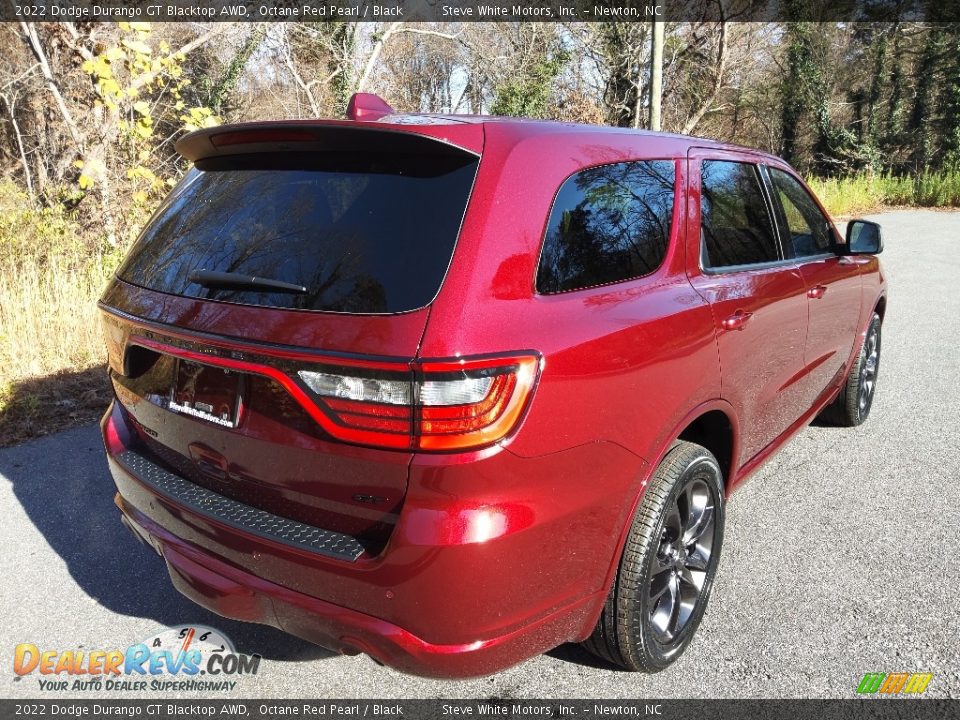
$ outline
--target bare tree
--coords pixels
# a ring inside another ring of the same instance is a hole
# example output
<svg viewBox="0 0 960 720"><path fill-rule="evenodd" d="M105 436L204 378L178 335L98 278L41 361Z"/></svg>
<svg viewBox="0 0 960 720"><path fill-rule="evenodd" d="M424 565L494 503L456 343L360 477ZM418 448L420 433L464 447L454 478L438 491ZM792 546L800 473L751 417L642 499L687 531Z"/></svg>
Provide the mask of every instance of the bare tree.
<svg viewBox="0 0 960 720"><path fill-rule="evenodd" d="M375 32L372 38L373 45L363 65L363 71L355 86L355 92L364 92L377 64L384 47L392 37L406 33L423 35L451 40L460 40L459 34L453 33L446 33L435 30L405 24L399 21L388 24L381 32Z"/></svg>
<svg viewBox="0 0 960 720"><path fill-rule="evenodd" d="M20 25L26 41L36 58L48 88L55 101L71 136L78 149L82 152L84 148L85 142L83 135L76 124L60 90L36 30L35 23L20 21Z"/></svg>
<svg viewBox="0 0 960 720"><path fill-rule="evenodd" d="M713 80L698 106L688 118L681 128L681 132L685 134L691 134L709 111L713 110L723 87L724 73L727 60L727 25L726 21L719 21L717 32L717 48L712 70Z"/></svg>
<svg viewBox="0 0 960 720"><path fill-rule="evenodd" d="M578 45L578 54L582 54L587 63L581 69L596 79L598 94L606 111L606 120L609 124L624 127L631 127L643 107L648 81L650 24L638 22L603 22L566 25L566 29Z"/></svg>
<svg viewBox="0 0 960 720"><path fill-rule="evenodd" d="M0 87L0 98L6 106L16 141L23 173L28 194L32 202L36 202L36 196L34 190L32 176L24 144L23 137L17 118L17 104L23 87L22 83L38 69L40 63L36 63Z"/></svg>

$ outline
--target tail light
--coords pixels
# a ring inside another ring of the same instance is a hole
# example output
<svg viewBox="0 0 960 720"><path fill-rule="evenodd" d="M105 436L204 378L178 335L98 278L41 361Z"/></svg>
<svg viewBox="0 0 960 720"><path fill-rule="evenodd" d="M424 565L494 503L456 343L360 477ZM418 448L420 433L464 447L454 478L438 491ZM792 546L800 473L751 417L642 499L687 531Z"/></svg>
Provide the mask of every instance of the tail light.
<svg viewBox="0 0 960 720"><path fill-rule="evenodd" d="M462 450L490 445L506 437L516 425L524 410L536 380L540 360L534 354L505 357L416 362L406 371L342 367L302 370L297 373L330 422L320 422L331 435L348 442L432 451Z"/></svg>
<svg viewBox="0 0 960 720"><path fill-rule="evenodd" d="M241 359L187 349L144 337L130 338L130 348L137 346L201 363L269 377L283 387L330 436L346 442L397 449L431 451L451 451L480 448L503 440L516 426L528 404L541 366L540 356L530 353L491 357L399 362L330 359L320 364L313 357L294 353L273 355L268 364L253 357ZM308 356L311 362L308 369L302 363Z"/></svg>

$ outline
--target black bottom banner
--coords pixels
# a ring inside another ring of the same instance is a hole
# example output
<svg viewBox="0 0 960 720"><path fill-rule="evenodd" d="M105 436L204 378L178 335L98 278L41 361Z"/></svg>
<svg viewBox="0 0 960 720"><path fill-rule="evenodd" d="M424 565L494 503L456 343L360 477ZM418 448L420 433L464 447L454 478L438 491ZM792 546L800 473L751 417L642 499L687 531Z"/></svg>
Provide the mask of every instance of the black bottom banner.
<svg viewBox="0 0 960 720"><path fill-rule="evenodd" d="M424 718L503 718L509 720L533 718L649 718L709 720L722 718L767 720L815 718L819 720L872 718L925 719L960 718L960 700L923 700L902 698L895 699L855 700L514 700L492 699L486 701L445 699L425 700L141 700L0 700L0 718L180 718L187 720L206 718L234 718L256 720L284 717L313 718Z"/></svg>

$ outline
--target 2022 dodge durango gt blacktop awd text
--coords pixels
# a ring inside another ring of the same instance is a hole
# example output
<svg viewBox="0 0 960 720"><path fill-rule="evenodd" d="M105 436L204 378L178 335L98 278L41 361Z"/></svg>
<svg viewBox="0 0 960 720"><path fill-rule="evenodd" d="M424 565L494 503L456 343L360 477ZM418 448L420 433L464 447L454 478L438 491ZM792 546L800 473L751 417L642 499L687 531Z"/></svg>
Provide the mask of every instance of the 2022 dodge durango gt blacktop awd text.
<svg viewBox="0 0 960 720"><path fill-rule="evenodd" d="M683 136L564 124L475 117L399 116L375 96L356 96L346 120L256 123L204 129L184 137L176 147L194 166L157 211L104 293L101 305L115 399L101 423L122 519L134 534L161 554L178 591L222 616L272 625L342 653L363 653L403 671L444 678L487 674L572 640L628 670L656 671L672 663L689 644L704 611L720 556L726 500L739 483L817 414L848 427L865 421L874 397L886 300L878 225L853 220L843 238L791 167L768 154Z"/></svg>

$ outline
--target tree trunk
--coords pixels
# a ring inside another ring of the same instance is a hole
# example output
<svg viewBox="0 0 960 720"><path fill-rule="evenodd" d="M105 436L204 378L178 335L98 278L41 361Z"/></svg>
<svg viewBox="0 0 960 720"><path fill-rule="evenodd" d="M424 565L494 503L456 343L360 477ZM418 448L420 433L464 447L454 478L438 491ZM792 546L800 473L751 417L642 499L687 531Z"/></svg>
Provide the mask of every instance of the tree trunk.
<svg viewBox="0 0 960 720"><path fill-rule="evenodd" d="M714 73L714 83L710 94L684 125L681 131L684 134L691 134L705 115L715 103L723 86L723 80L726 62L727 50L727 24L724 20L720 24L718 50Z"/></svg>
<svg viewBox="0 0 960 720"><path fill-rule="evenodd" d="M887 31L882 29L879 36L875 41L873 75L869 94L867 98L865 130L863 140L873 148L878 144L879 126L878 108L883 87L886 80L886 65L889 42L889 35ZM894 26L891 32L895 33L898 29Z"/></svg>
<svg viewBox="0 0 960 720"><path fill-rule="evenodd" d="M933 124L932 120L935 113L936 99L935 87L937 83L937 71L939 67L944 36L944 31L940 25L934 24L930 29L926 44L917 71L917 84L916 97L908 127L915 135L916 143L913 158L916 167L921 169L929 166L934 154Z"/></svg>
<svg viewBox="0 0 960 720"><path fill-rule="evenodd" d="M63 118L72 139L79 151L83 152L85 144L84 138L72 116L59 89L33 23L19 22L29 47L36 57L48 87Z"/></svg>
<svg viewBox="0 0 960 720"><path fill-rule="evenodd" d="M903 129L905 98L904 84L905 76L903 69L903 62L900 49L900 34L899 29L894 35L892 56L894 60L890 78L891 92L888 107L886 130L886 140L888 144L897 142Z"/></svg>
<svg viewBox="0 0 960 720"><path fill-rule="evenodd" d="M18 122L16 118L16 103L7 94L0 94L0 99L2 99L7 106L10 116L11 124L14 131L23 170L28 193L32 203L36 202L32 179L29 164L23 143L22 136Z"/></svg>
<svg viewBox="0 0 960 720"><path fill-rule="evenodd" d="M956 167L960 166L960 32L953 26L950 39L948 57L952 57L953 61L946 78L944 124L943 131L944 143L943 147L945 163Z"/></svg>
<svg viewBox="0 0 960 720"><path fill-rule="evenodd" d="M782 140L782 155L789 162L802 170L806 169L799 160L798 138L800 123L804 116L807 105L807 91L803 71L809 61L810 48L807 36L811 29L809 23L789 23L786 32L788 46L787 53L787 70L781 88L783 99L781 118Z"/></svg>
<svg viewBox="0 0 960 720"><path fill-rule="evenodd" d="M662 72L663 65L664 23L656 20L653 23L650 95L650 130L661 131ZM637 117L636 124L640 121Z"/></svg>

